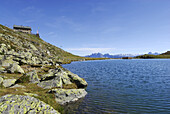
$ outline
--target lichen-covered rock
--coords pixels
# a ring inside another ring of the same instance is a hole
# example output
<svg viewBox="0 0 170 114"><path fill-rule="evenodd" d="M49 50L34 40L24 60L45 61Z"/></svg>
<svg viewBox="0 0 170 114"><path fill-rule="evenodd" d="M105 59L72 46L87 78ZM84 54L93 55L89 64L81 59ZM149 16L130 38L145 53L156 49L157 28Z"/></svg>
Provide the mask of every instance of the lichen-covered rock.
<svg viewBox="0 0 170 114"><path fill-rule="evenodd" d="M83 78L81 78L77 75L69 71L67 71L68 77L71 78L72 82L77 83L75 84L79 87L77 88L83 88L87 87L88 84L87 83Z"/></svg>
<svg viewBox="0 0 170 114"><path fill-rule="evenodd" d="M5 70L5 68L1 66L0 67L0 72L4 72Z"/></svg>
<svg viewBox="0 0 170 114"><path fill-rule="evenodd" d="M12 63L14 64L10 64L10 66L8 68L8 72L10 73L14 73L15 72L23 74L24 72L24 70L16 63Z"/></svg>
<svg viewBox="0 0 170 114"><path fill-rule="evenodd" d="M1 60L0 62L1 66L8 67L12 64L17 63L11 59L7 59L5 60Z"/></svg>
<svg viewBox="0 0 170 114"><path fill-rule="evenodd" d="M7 49L7 48L6 44L0 44L0 54L2 54L6 53Z"/></svg>
<svg viewBox="0 0 170 114"><path fill-rule="evenodd" d="M25 88L27 87L17 84L16 84L13 86L9 88Z"/></svg>
<svg viewBox="0 0 170 114"><path fill-rule="evenodd" d="M3 80L3 86L5 87L9 87L15 84L16 80L17 79L7 79Z"/></svg>
<svg viewBox="0 0 170 114"><path fill-rule="evenodd" d="M37 74L36 70L34 70L32 71L27 73L22 76L18 79L17 78L17 83L39 83L39 79L40 80Z"/></svg>
<svg viewBox="0 0 170 114"><path fill-rule="evenodd" d="M78 76L79 75L74 74L69 71L65 71L60 68L55 68L57 69L50 69L47 74L45 74L41 76L41 82L37 85L45 89L49 89L55 87L62 88L63 83L64 84L67 85L75 83L78 88L83 88L87 87L87 82L83 79Z"/></svg>
<svg viewBox="0 0 170 114"><path fill-rule="evenodd" d="M50 80L42 81L36 85L39 85L37 86L44 88L45 89L49 89L54 87L61 88L62 88L62 80L60 76L58 76Z"/></svg>
<svg viewBox="0 0 170 114"><path fill-rule="evenodd" d="M47 104L41 101L40 100L30 96L16 95L5 95L0 98L0 113L3 114L37 114L35 113L40 114L58 114L60 113Z"/></svg>
<svg viewBox="0 0 170 114"><path fill-rule="evenodd" d="M68 76L66 72L63 72L62 75L62 80L63 84L72 84L71 80Z"/></svg>
<svg viewBox="0 0 170 114"><path fill-rule="evenodd" d="M37 94L31 93L26 93L24 92L25 95L32 96L39 96Z"/></svg>
<svg viewBox="0 0 170 114"><path fill-rule="evenodd" d="M29 44L28 47L33 50L37 50L37 49L33 44Z"/></svg>
<svg viewBox="0 0 170 114"><path fill-rule="evenodd" d="M41 76L41 81L52 79L56 77L53 72L50 72Z"/></svg>
<svg viewBox="0 0 170 114"><path fill-rule="evenodd" d="M64 104L71 102L76 101L81 98L86 97L84 96L88 93L84 90L86 89L54 89L47 91L50 93L54 93L55 94L55 98L56 102L63 105Z"/></svg>
<svg viewBox="0 0 170 114"><path fill-rule="evenodd" d="M27 77L29 77L29 81L32 83L38 83L40 79L38 77L36 70L35 70L33 71L32 71L26 74Z"/></svg>
<svg viewBox="0 0 170 114"><path fill-rule="evenodd" d="M3 78L1 76L0 79L0 86L3 81Z"/></svg>

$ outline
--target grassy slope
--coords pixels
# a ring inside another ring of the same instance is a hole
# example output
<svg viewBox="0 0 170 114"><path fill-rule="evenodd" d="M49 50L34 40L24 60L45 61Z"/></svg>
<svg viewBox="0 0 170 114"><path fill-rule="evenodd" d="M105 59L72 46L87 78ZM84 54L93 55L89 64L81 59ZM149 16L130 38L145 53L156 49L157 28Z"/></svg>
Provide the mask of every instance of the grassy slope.
<svg viewBox="0 0 170 114"><path fill-rule="evenodd" d="M164 59L169 58L170 58L170 51L168 51L164 53L159 55L151 55L147 54L138 56L136 58L149 59L158 59L158 58L162 59L166 58Z"/></svg>
<svg viewBox="0 0 170 114"><path fill-rule="evenodd" d="M40 38L36 37L35 35L27 34L19 32L15 32L11 29L0 24L0 34L4 34L6 36L10 36L15 37L21 41L25 41L32 42L37 48L46 49L50 50L51 54L51 56L57 56L59 61L62 61L63 64L73 62L71 61L88 60L102 60L107 58L94 58L82 57L74 55L59 48L44 41ZM39 95L37 97L38 98L46 103L50 105L55 109L62 113L64 113L64 108L55 102L55 96L52 94L47 93L48 89L43 89L39 87L35 84L32 84L28 82L24 82L20 83L17 83L26 87L24 88L4 88L1 84L0 87L0 96L6 95L7 94L11 94L26 95L25 93L35 94ZM11 41L4 38L0 36L0 44L2 43L6 44L10 44L10 45L15 51L18 50L18 51L23 50L23 46L19 46L14 43ZM1 74L0 75L7 77L7 79L13 78L17 79L21 77L23 75L21 74L14 74L5 73ZM42 72L38 72L38 74L39 76L44 74L47 73L48 70L54 66L48 66L50 67L45 66L47 67L41 68L41 71ZM74 85L64 85L63 88L76 88L76 86ZM39 68L36 68L32 67L32 69L40 70ZM20 66L23 68L27 65ZM33 96L35 97L37 96ZM50 59L50 56L49 57Z"/></svg>
<svg viewBox="0 0 170 114"><path fill-rule="evenodd" d="M75 55L72 54L63 50L62 49L55 46L42 40L42 39L35 36L35 35L18 32L15 32L11 29L0 24L0 33L7 35L9 35L15 37L24 41L25 40L31 42L33 42L36 47L43 49L48 49L51 53L53 56L57 56L59 60L60 61L64 64L69 63L73 61L91 60L103 60L108 58L96 58L82 57ZM21 48L20 48L12 42L8 40L4 41L0 36L0 43L11 44L11 47L18 50L21 50ZM41 48L40 46L41 43ZM2 30L3 28L4 30ZM3 31L5 30L5 32Z"/></svg>

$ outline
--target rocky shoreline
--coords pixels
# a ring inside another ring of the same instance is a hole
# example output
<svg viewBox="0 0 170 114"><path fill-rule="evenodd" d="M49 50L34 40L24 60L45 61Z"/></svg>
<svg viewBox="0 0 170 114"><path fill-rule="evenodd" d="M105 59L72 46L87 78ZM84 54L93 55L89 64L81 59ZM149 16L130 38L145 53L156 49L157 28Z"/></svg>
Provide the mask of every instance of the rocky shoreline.
<svg viewBox="0 0 170 114"><path fill-rule="evenodd" d="M61 106L68 103L76 101L81 98L85 97L87 93L85 90L88 84L84 79L62 67L61 64L71 60L70 58L75 58L77 57L48 43L37 37L32 35L14 31L4 26L0 25L0 113L4 114L7 113L58 113L62 112Z"/></svg>

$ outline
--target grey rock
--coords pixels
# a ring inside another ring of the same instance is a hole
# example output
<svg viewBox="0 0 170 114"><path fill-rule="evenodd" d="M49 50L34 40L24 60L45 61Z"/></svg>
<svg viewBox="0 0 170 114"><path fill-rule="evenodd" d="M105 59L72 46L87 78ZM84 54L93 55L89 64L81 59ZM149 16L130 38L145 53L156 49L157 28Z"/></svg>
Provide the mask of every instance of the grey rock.
<svg viewBox="0 0 170 114"><path fill-rule="evenodd" d="M4 72L5 70L5 68L1 66L0 67L0 72Z"/></svg>
<svg viewBox="0 0 170 114"><path fill-rule="evenodd" d="M42 81L36 85L39 85L37 86L44 88L45 89L49 89L55 87L62 88L62 82L61 77L57 76L59 77L56 77L50 80Z"/></svg>
<svg viewBox="0 0 170 114"><path fill-rule="evenodd" d="M6 44L0 44L0 53L3 54L7 52L7 48Z"/></svg>
<svg viewBox="0 0 170 114"><path fill-rule="evenodd" d="M59 112L54 109L49 105L40 100L30 96L16 95L5 95L0 98L0 113L3 114L26 114L24 113L31 114L36 114L34 113L42 114L40 113L45 114L59 114Z"/></svg>
<svg viewBox="0 0 170 114"><path fill-rule="evenodd" d="M0 60L4 60L4 55L0 55Z"/></svg>
<svg viewBox="0 0 170 114"><path fill-rule="evenodd" d="M1 60L0 62L1 66L8 67L12 64L15 63L17 63L11 59L8 60L8 59L4 60ZM5 58L6 58L6 57L5 56Z"/></svg>
<svg viewBox="0 0 170 114"><path fill-rule="evenodd" d="M32 71L26 74L27 77L29 77L29 81L32 83L38 83L40 79L39 78L35 69L34 71Z"/></svg>
<svg viewBox="0 0 170 114"><path fill-rule="evenodd" d="M0 79L0 86L3 81L3 78L1 76Z"/></svg>
<svg viewBox="0 0 170 114"><path fill-rule="evenodd" d="M37 49L33 44L29 44L29 46L27 46L33 50L37 50Z"/></svg>
<svg viewBox="0 0 170 114"><path fill-rule="evenodd" d="M69 71L67 71L65 72L69 75L67 76L73 81L71 82L77 83L75 84L79 87L77 88L83 88L87 87L88 84L87 83L83 78L81 78L77 75Z"/></svg>
<svg viewBox="0 0 170 114"><path fill-rule="evenodd" d="M41 76L41 81L52 79L56 77L53 72L49 72L48 74L45 74Z"/></svg>
<svg viewBox="0 0 170 114"><path fill-rule="evenodd" d="M17 79L7 79L3 80L3 86L5 87L9 87L15 84L16 80Z"/></svg>
<svg viewBox="0 0 170 114"><path fill-rule="evenodd" d="M46 80L52 79L58 76L61 76L62 74L61 69L55 68L57 69L50 69L47 74L42 75L41 78L42 82L44 80Z"/></svg>
<svg viewBox="0 0 170 114"><path fill-rule="evenodd" d="M13 86L9 88L24 88L26 87L18 84L16 84Z"/></svg>
<svg viewBox="0 0 170 114"><path fill-rule="evenodd" d="M65 72L63 72L62 75L62 80L63 84L72 84L71 79L67 76L69 75Z"/></svg>
<svg viewBox="0 0 170 114"><path fill-rule="evenodd" d="M15 72L23 74L24 72L24 70L16 63L12 63L14 64L10 64L10 66L8 68L8 72L13 73Z"/></svg>
<svg viewBox="0 0 170 114"><path fill-rule="evenodd" d="M86 89L54 89L47 91L50 93L54 93L56 102L62 105L67 104L67 103L76 101L81 98L86 97L84 96L88 93L84 90Z"/></svg>

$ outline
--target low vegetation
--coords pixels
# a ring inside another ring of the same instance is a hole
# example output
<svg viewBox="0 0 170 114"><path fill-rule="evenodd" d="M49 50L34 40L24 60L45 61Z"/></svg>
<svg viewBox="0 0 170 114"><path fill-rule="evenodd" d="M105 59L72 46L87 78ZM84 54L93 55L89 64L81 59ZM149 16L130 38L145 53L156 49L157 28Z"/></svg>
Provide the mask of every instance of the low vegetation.
<svg viewBox="0 0 170 114"><path fill-rule="evenodd" d="M154 55L144 54L146 55L141 55L136 57L136 58L147 59L169 59L170 58L170 54L166 54Z"/></svg>

